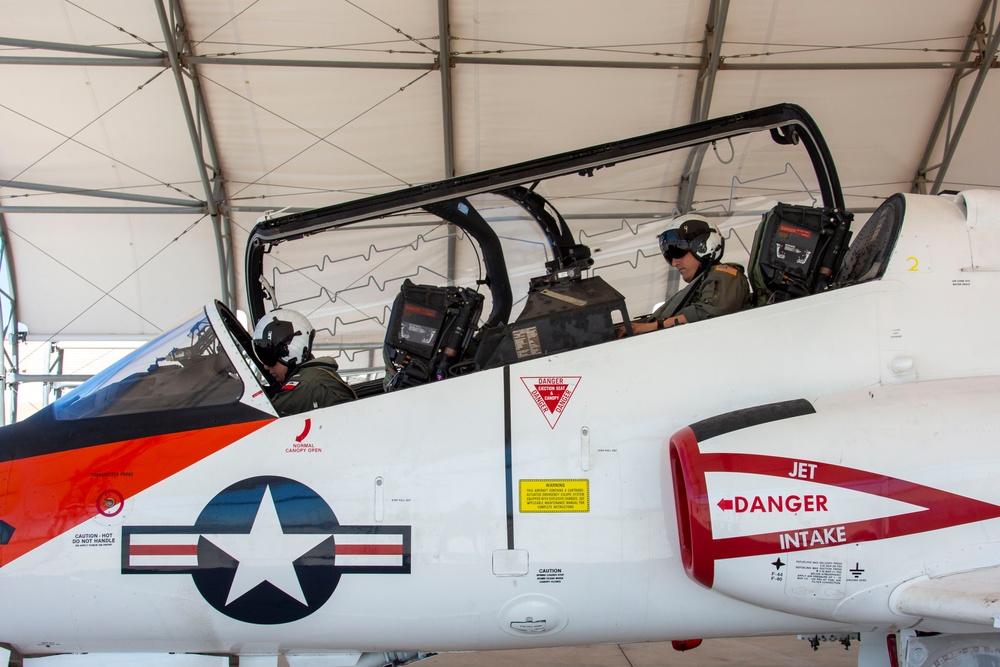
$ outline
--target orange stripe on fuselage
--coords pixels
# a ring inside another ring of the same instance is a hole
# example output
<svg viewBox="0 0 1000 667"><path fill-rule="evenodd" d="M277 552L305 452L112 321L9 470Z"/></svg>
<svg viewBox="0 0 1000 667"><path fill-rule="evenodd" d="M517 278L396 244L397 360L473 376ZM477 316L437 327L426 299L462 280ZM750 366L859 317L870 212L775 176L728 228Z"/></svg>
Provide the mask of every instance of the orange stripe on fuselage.
<svg viewBox="0 0 1000 667"><path fill-rule="evenodd" d="M0 490L6 489L0 517L14 528L10 541L0 548L0 566L5 565L98 514L98 504L109 491L116 491L125 500L213 454L273 421L261 420L111 443L15 460L0 471Z"/></svg>

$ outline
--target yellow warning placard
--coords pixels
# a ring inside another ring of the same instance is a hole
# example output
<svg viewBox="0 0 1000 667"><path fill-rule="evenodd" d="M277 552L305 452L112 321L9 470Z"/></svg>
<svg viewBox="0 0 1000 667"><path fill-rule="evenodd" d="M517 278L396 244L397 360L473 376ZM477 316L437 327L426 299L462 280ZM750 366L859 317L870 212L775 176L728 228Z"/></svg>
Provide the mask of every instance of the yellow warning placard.
<svg viewBox="0 0 1000 667"><path fill-rule="evenodd" d="M520 512L526 513L589 512L589 480L585 479L527 479L519 481Z"/></svg>

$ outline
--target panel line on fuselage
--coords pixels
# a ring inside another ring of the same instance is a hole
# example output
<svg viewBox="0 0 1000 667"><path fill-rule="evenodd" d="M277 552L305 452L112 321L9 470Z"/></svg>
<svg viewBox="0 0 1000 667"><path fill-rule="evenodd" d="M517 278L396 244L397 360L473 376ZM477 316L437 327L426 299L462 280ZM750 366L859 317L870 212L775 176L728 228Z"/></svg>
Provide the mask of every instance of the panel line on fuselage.
<svg viewBox="0 0 1000 667"><path fill-rule="evenodd" d="M513 509L512 449L510 365L503 367L504 411L504 436L505 458L507 526L507 550L514 550Z"/></svg>

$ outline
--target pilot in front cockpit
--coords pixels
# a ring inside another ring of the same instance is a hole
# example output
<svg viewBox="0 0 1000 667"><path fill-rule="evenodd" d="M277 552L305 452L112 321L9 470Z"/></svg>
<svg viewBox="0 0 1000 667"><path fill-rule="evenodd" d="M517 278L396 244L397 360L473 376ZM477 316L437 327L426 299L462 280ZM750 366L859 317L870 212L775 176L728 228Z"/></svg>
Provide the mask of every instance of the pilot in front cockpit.
<svg viewBox="0 0 1000 667"><path fill-rule="evenodd" d="M633 333L644 333L737 312L750 305L750 286L743 267L737 264L721 262L724 251L724 240L719 230L704 218L688 214L675 219L678 225L663 232L659 237L660 250L669 264L678 270L687 285L651 314L631 324ZM624 327L618 327L618 338L625 335Z"/></svg>
<svg viewBox="0 0 1000 667"><path fill-rule="evenodd" d="M280 387L272 397L272 403L279 416L291 415L356 399L356 394L338 373L338 363L331 357L314 358L312 352L315 331L307 318L296 311L288 309L278 309L266 314L256 325L253 337L254 349L258 358Z"/></svg>

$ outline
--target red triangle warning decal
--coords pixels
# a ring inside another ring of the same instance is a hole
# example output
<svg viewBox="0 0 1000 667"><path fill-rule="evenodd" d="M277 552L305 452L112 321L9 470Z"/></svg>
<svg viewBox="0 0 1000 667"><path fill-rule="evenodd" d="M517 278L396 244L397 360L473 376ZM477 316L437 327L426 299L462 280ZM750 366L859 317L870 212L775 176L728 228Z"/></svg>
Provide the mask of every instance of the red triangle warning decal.
<svg viewBox="0 0 1000 667"><path fill-rule="evenodd" d="M522 382L528 390L532 398L552 429L554 429L581 379L581 376L549 376L547 377L521 377Z"/></svg>

